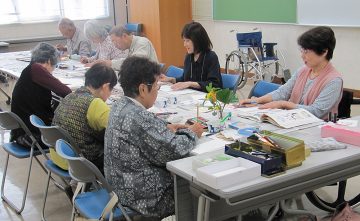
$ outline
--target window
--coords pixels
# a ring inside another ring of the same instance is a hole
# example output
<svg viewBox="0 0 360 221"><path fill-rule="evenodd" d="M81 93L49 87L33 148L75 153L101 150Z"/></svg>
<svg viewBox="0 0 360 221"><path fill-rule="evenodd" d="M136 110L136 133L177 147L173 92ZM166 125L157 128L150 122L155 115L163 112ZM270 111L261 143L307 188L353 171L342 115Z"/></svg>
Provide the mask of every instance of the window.
<svg viewBox="0 0 360 221"><path fill-rule="evenodd" d="M109 17L109 9L108 0L35 0L1 0L0 17L0 24L26 23L43 22L59 20L62 17L67 17L74 20L80 20Z"/></svg>

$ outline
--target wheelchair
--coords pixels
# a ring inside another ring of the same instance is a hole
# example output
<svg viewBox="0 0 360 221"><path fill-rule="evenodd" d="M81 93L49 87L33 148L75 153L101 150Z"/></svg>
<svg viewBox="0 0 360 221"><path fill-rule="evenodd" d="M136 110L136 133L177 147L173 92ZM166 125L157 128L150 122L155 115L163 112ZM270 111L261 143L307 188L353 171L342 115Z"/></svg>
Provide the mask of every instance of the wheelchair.
<svg viewBox="0 0 360 221"><path fill-rule="evenodd" d="M237 33L236 35L238 43L238 50L233 51L226 57L225 74L238 74L239 76L238 84L237 88L239 89L243 87L246 83L248 78L254 79L254 81L265 80L269 79L270 81L276 76L282 79L285 69L285 59L281 51L276 48L277 43L262 43L262 32L258 32L242 33Z"/></svg>

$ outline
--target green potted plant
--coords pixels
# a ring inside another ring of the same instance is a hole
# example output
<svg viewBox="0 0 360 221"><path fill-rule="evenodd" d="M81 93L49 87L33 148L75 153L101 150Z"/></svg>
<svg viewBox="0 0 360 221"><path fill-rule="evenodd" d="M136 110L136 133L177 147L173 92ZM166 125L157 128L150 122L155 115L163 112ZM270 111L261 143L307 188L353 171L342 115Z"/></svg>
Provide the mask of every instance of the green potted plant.
<svg viewBox="0 0 360 221"><path fill-rule="evenodd" d="M229 88L223 89L217 88L212 86L211 82L206 88L207 92L204 103L207 100L211 102L212 106L207 109L212 110L213 110L213 115L215 115L219 114L219 118L223 120L223 115L224 109L227 104L238 102L238 99L235 92L233 90L227 89Z"/></svg>

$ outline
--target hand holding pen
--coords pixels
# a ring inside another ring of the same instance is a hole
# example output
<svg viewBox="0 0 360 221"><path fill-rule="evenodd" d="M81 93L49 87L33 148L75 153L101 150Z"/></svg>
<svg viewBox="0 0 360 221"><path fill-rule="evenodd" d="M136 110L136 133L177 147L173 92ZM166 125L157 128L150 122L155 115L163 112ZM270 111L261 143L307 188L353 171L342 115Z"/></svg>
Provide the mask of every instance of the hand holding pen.
<svg viewBox="0 0 360 221"><path fill-rule="evenodd" d="M238 102L240 103L234 106L238 108L245 107L253 107L258 105L257 99L256 98L253 98L249 99L245 99Z"/></svg>

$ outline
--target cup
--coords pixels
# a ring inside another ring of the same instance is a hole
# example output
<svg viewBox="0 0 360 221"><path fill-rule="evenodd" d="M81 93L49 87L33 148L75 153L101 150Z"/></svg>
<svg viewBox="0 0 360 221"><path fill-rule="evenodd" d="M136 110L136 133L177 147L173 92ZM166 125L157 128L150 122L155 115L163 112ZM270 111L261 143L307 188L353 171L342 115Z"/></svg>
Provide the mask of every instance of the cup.
<svg viewBox="0 0 360 221"><path fill-rule="evenodd" d="M70 54L70 59L80 61L81 56L77 54L72 54L71 56Z"/></svg>
<svg viewBox="0 0 360 221"><path fill-rule="evenodd" d="M212 120L214 121L209 121L207 122L208 130L209 133L217 133L225 129L225 122L221 123L220 120Z"/></svg>

